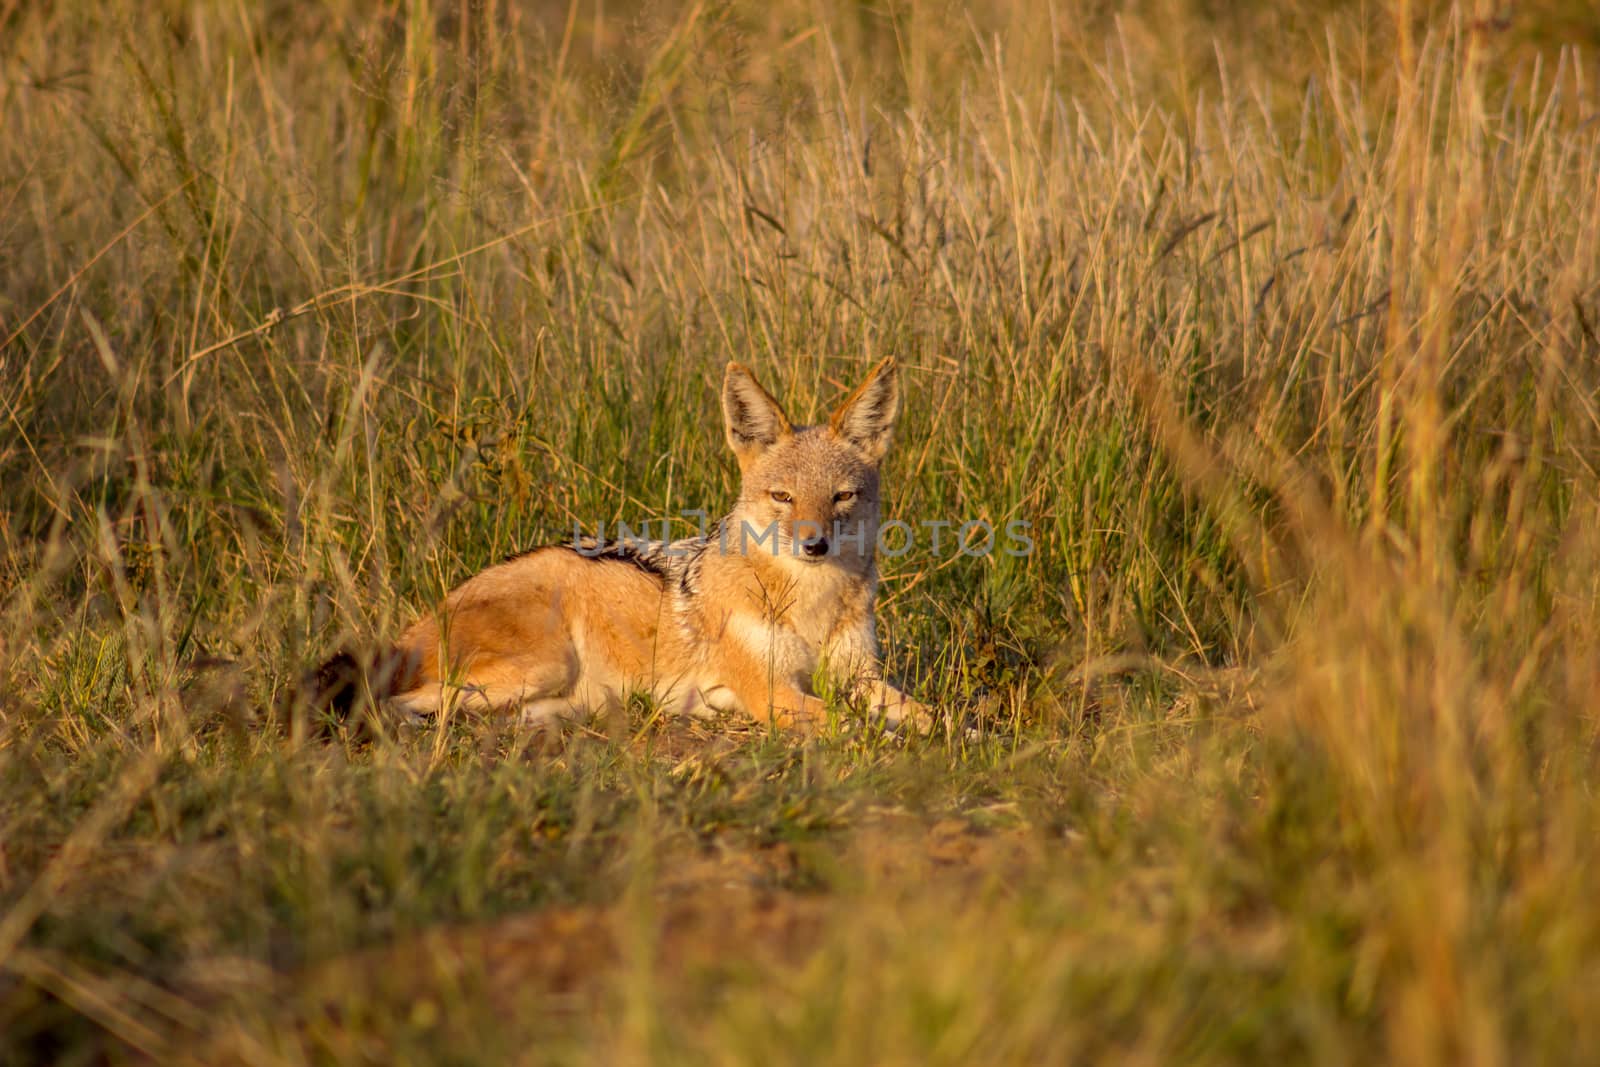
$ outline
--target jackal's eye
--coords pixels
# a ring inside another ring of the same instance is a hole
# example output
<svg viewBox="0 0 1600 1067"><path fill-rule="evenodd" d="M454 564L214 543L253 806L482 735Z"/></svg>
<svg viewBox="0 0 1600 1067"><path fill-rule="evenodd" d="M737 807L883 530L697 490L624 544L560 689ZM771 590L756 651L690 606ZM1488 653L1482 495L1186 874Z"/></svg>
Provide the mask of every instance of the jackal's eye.
<svg viewBox="0 0 1600 1067"><path fill-rule="evenodd" d="M787 504L792 502L792 494L786 491L778 490L772 490L770 494L771 499L776 502L782 504Z"/></svg>
<svg viewBox="0 0 1600 1067"><path fill-rule="evenodd" d="M834 494L833 499L835 503L846 503L853 500L857 495L856 491L847 490L843 490Z"/></svg>

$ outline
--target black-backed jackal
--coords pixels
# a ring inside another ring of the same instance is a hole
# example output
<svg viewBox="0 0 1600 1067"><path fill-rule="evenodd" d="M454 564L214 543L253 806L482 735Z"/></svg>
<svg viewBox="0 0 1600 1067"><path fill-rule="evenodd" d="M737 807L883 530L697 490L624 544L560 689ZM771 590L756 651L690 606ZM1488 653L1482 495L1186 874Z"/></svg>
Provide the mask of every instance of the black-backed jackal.
<svg viewBox="0 0 1600 1067"><path fill-rule="evenodd" d="M813 681L821 676L892 724L928 725L928 711L882 679L874 617L881 461L887 451L900 403L896 366L886 359L841 403L825 426L795 427L778 404L743 365L728 363L722 391L726 436L741 469L742 487L735 508L702 536L669 542L580 543L539 548L484 570L454 589L435 612L414 623L392 647L363 663L347 653L327 662L310 680L304 698L317 705L347 703L365 688L389 710L407 716L428 715L455 701L466 707L518 711L531 720L584 716L615 707L631 693L645 692L669 712L735 712L784 728L814 728L825 715Z"/></svg>

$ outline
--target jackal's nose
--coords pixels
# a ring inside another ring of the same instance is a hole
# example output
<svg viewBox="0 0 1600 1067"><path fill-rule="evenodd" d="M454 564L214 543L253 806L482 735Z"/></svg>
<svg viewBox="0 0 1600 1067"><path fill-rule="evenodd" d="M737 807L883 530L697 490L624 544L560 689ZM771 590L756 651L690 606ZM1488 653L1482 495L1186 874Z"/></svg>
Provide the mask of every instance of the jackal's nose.
<svg viewBox="0 0 1600 1067"><path fill-rule="evenodd" d="M829 543L825 537L819 536L813 538L809 538L802 541L801 546L803 551L808 557L817 558L826 555L829 549Z"/></svg>

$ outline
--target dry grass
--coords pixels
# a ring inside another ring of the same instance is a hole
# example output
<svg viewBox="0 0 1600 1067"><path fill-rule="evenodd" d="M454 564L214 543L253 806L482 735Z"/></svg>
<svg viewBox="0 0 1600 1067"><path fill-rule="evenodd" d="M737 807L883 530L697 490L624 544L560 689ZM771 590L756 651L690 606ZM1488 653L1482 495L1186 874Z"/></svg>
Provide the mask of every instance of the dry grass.
<svg viewBox="0 0 1600 1067"><path fill-rule="evenodd" d="M1592 1062L1600 1051L1600 895L1596 693L1600 691L1600 99L1590 5L1276 4L765 4L0 4L0 1060L1024 1063L1060 1059L1458 1063ZM889 513L906 520L1029 521L1037 551L1023 559L914 552L886 563L881 619L891 664L922 697L973 718L983 733L900 743L859 732L799 744L753 731L659 723L643 708L547 749L503 723L459 720L368 744L304 742L260 718L317 655L394 628L484 562L594 524L723 507L734 484L713 401L722 362L751 362L809 416L869 361L893 352L907 366L911 400L890 471Z"/></svg>

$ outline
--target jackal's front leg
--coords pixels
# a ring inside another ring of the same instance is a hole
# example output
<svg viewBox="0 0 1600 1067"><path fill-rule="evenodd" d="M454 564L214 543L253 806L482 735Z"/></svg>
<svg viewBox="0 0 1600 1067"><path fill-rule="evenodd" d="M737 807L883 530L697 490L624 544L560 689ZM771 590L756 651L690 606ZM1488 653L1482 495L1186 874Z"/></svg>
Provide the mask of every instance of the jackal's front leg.
<svg viewBox="0 0 1600 1067"><path fill-rule="evenodd" d="M716 673L721 683L707 695L710 705L725 708L734 706L757 722L769 724L780 729L813 732L826 722L826 704L790 680L775 676L769 667L754 656L742 653L724 654Z"/></svg>
<svg viewBox="0 0 1600 1067"><path fill-rule="evenodd" d="M928 733L934 725L934 717L931 709L883 680L875 674L867 674L858 679L858 690L865 695L869 713L895 727L908 726L922 734Z"/></svg>
<svg viewBox="0 0 1600 1067"><path fill-rule="evenodd" d="M874 629L870 626L863 629L854 629L838 635L827 650L826 659L830 673L844 681L853 701L864 702L869 713L895 727L909 725L920 733L927 733L933 726L933 716L931 710L884 680Z"/></svg>
<svg viewBox="0 0 1600 1067"><path fill-rule="evenodd" d="M792 684L781 682L769 684L764 680L749 689L745 704L751 716L758 722L763 722L783 730L797 730L812 734L827 722L827 708L823 701Z"/></svg>

